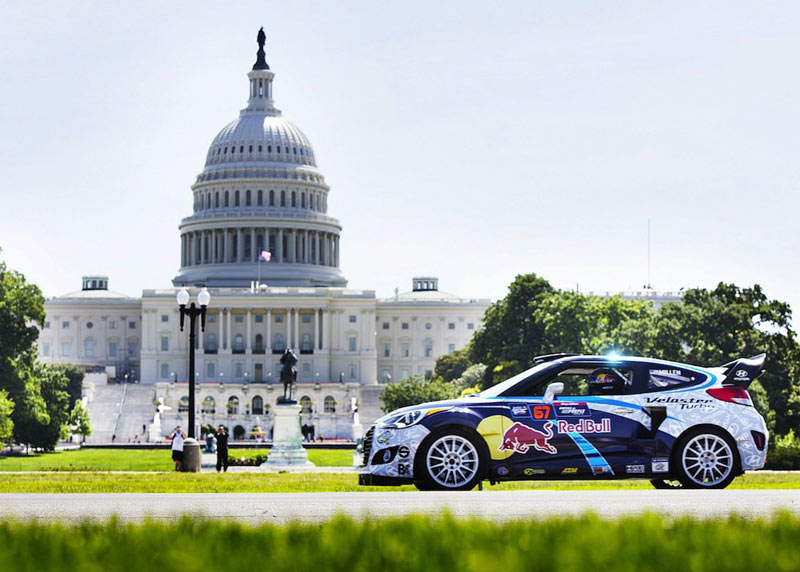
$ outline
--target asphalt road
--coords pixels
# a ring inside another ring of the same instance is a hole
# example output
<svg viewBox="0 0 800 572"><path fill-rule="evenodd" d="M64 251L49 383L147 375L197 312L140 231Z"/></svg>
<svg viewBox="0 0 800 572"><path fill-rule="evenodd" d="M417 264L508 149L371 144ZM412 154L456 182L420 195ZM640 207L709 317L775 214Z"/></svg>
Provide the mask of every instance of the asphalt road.
<svg viewBox="0 0 800 572"><path fill-rule="evenodd" d="M340 512L357 517L376 517L397 516L415 513L437 514L446 511L461 517L477 516L494 520L502 520L576 514L589 510L604 516L613 517L650 511L666 515L687 514L705 518L736 513L748 517L769 516L779 509L786 509L800 515L800 490L732 490L710 491L672 490L634 490L630 491L481 491L449 493L429 492L208 494L44 494L20 493L0 494L0 518L79 521L85 519L106 519L114 514L124 521L136 521L148 517L159 520L174 520L187 513L254 523L299 520L316 522L328 519Z"/></svg>

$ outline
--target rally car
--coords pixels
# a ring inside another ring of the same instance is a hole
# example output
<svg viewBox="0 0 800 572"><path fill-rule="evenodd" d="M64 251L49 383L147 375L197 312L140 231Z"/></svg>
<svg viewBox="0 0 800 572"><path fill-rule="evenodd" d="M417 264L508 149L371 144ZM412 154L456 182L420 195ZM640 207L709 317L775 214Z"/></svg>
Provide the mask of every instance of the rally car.
<svg viewBox="0 0 800 572"><path fill-rule="evenodd" d="M764 467L768 441L766 423L754 407L746 388L761 374L765 354L711 368L638 357L555 355L537 357L534 367L474 396L401 408L379 419L365 435L358 483L365 485L396 485L412 483L422 490L469 490L485 479L491 482L531 479L592 479L649 478L656 488L677 487L700 488L723 488L745 471Z"/></svg>

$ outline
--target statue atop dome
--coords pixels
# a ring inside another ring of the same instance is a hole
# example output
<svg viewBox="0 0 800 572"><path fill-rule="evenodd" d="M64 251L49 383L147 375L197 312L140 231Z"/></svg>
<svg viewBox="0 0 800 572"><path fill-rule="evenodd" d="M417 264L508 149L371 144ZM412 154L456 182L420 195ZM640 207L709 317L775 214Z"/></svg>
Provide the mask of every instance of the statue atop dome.
<svg viewBox="0 0 800 572"><path fill-rule="evenodd" d="M257 41L259 48L257 54L257 60L252 69L255 70L266 70L270 69L265 59L265 54L264 47L266 40L266 36L262 26L258 33L257 37Z"/></svg>

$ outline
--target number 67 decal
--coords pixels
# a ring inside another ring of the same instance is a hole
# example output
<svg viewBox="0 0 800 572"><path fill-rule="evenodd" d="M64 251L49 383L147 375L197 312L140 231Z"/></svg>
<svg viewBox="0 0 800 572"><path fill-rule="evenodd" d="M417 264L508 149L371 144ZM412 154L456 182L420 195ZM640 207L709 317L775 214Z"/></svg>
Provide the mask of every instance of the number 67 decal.
<svg viewBox="0 0 800 572"><path fill-rule="evenodd" d="M539 420L546 419L550 418L551 407L548 405L537 405L532 407L532 412L533 418Z"/></svg>

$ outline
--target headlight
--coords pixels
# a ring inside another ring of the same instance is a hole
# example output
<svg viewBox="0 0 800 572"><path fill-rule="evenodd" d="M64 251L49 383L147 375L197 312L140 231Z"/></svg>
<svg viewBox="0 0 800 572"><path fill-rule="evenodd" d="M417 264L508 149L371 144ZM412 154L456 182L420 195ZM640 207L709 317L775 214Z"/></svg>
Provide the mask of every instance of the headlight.
<svg viewBox="0 0 800 572"><path fill-rule="evenodd" d="M419 422L422 418L435 413L449 409L450 407L441 408L419 409L391 415L386 418L381 422L381 426L386 427L393 427L399 429L405 428L413 425Z"/></svg>

